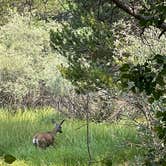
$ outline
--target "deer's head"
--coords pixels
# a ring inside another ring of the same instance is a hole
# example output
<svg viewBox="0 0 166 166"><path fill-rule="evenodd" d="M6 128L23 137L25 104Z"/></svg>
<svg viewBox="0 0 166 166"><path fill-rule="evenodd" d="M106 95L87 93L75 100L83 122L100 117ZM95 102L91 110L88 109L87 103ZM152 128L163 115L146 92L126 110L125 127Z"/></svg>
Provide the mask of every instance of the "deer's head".
<svg viewBox="0 0 166 166"><path fill-rule="evenodd" d="M52 119L52 123L55 125L54 129L56 132L57 134L57 132L62 133L62 125L65 120L63 120L58 124L56 123L54 119Z"/></svg>

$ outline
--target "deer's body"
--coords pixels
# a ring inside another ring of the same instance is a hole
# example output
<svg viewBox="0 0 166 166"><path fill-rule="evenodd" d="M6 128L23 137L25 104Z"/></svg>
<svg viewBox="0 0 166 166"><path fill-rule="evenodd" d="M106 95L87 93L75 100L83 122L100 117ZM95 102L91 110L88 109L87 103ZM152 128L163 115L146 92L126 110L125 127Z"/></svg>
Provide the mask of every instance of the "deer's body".
<svg viewBox="0 0 166 166"><path fill-rule="evenodd" d="M54 144L54 137L55 135L50 132L46 132L48 133L40 133L36 134L33 138L33 144L36 146L43 148L45 148L49 146Z"/></svg>
<svg viewBox="0 0 166 166"><path fill-rule="evenodd" d="M33 144L37 147L39 147L45 149L46 147L50 147L49 146L54 144L54 140L55 136L58 132L62 133L61 128L61 126L64 121L64 119L60 124L56 124L55 129L54 127L53 131L46 132L34 134L36 135L33 137Z"/></svg>

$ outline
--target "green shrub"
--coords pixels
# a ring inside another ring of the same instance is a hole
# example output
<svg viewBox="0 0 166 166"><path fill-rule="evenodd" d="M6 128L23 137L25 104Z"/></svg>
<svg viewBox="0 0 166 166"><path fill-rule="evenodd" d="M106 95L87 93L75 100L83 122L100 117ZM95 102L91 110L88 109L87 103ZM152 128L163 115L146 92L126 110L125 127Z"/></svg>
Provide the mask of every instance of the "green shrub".
<svg viewBox="0 0 166 166"><path fill-rule="evenodd" d="M7 16L11 15L10 10L15 10L21 14L21 15L27 13L25 12L29 12L29 14L34 15L36 18L43 19L47 20L46 19L54 17L62 10L62 5L61 7L60 1L56 0L45 0L47 1L41 0L8 0L4 0L0 1L0 17L1 15L0 21L0 25L3 25L10 21L10 17Z"/></svg>
<svg viewBox="0 0 166 166"><path fill-rule="evenodd" d="M6 98L11 98L15 101L19 101L30 91L37 95L39 88L40 83L43 82L51 94L65 94L69 90L71 86L69 82L63 79L59 71L57 66L61 64L66 64L66 60L60 55L56 52L51 50L50 45L49 37L49 33L50 27L57 27L59 24L52 23L45 24L41 22L30 21L30 17L26 16L23 17L16 13L14 13L9 23L1 27L0 32L0 93L0 97L9 96Z"/></svg>

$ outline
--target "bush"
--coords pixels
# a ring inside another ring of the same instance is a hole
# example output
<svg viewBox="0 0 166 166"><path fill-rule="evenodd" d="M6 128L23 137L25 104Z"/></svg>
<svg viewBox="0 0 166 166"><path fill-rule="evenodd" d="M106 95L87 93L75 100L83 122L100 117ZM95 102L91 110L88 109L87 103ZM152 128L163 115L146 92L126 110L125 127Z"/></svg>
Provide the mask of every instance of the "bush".
<svg viewBox="0 0 166 166"><path fill-rule="evenodd" d="M32 15L33 15L37 18L47 20L48 18L52 18L56 16L62 9L60 2L61 1L53 0L45 0L47 1L39 0L6 0L4 1L0 1L0 17L1 15L0 21L0 25L3 25L7 23L8 22L10 22L10 18L7 16L11 15L10 10L15 10L21 14L21 15L26 13L27 11Z"/></svg>
<svg viewBox="0 0 166 166"><path fill-rule="evenodd" d="M163 34L159 40L158 36L160 35L160 31L155 28L151 27L143 32L143 34L139 33L140 36L136 36L132 31L131 28L132 26L130 22L126 23L124 21L120 20L119 22L115 23L113 27L114 41L114 50L115 58L118 62L122 63L129 62L135 64L133 65L139 64L141 65L145 63L149 58L153 58L156 54L165 55L166 49L166 40Z"/></svg>
<svg viewBox="0 0 166 166"><path fill-rule="evenodd" d="M61 64L65 65L67 62L63 57L56 52L51 50L50 45L49 37L49 33L50 27L56 27L59 25L55 23L42 24L44 22L39 22L31 21L29 16L21 16L16 13L10 19L9 23L1 27L0 32L0 80L0 96L2 103L0 103L1 107L5 102L6 104L13 103L18 104L22 102L23 97L30 93L34 96L38 96L41 86L41 84L44 85L49 93L59 95L65 94L69 90L71 86L69 82L63 79L57 67Z"/></svg>

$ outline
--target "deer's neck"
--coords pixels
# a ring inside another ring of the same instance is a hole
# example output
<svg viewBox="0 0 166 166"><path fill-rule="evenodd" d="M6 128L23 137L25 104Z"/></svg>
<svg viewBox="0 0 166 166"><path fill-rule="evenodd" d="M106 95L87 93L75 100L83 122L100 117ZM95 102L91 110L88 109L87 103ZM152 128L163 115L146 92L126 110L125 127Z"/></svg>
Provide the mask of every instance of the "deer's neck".
<svg viewBox="0 0 166 166"><path fill-rule="evenodd" d="M52 134L55 135L57 134L57 131L55 127L52 131Z"/></svg>

